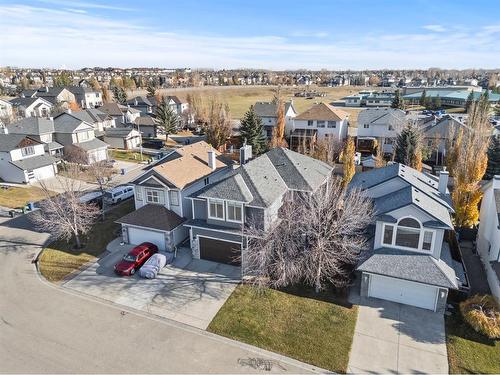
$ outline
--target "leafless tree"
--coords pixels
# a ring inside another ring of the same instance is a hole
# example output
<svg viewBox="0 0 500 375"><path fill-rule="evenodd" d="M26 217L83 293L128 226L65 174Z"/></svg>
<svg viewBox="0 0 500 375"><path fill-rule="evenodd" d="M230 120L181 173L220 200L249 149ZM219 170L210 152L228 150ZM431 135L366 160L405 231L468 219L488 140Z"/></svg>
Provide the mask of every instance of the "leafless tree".
<svg viewBox="0 0 500 375"><path fill-rule="evenodd" d="M73 238L78 249L82 246L81 237L88 233L92 226L95 222L99 214L99 208L95 205L80 202L80 198L83 193L80 182L75 179L58 177L58 182L63 191L60 195L54 195L42 180L40 184L46 198L40 202L40 209L33 214L31 219L38 228L42 230L50 233L53 239L71 240Z"/></svg>
<svg viewBox="0 0 500 375"><path fill-rule="evenodd" d="M113 169L108 166L106 162L102 161L90 164L86 169L88 176L94 180L98 186L99 190L104 198L104 194L107 189L111 187L111 183L113 171ZM102 203L101 212L102 220L106 219L105 218L105 202L103 198Z"/></svg>
<svg viewBox="0 0 500 375"><path fill-rule="evenodd" d="M357 263L361 250L365 248L367 239L364 234L367 226L372 222L373 208L370 199L356 189L344 189L340 179L334 179L313 194L300 194L294 193L293 198L287 199L280 211L279 219L271 229L266 231L253 224L246 230L249 240L248 247L243 260L245 271L250 277L251 282L260 287L268 286L278 288L302 282L312 286L318 291L330 284L336 287L343 287L349 284L352 267Z"/></svg>

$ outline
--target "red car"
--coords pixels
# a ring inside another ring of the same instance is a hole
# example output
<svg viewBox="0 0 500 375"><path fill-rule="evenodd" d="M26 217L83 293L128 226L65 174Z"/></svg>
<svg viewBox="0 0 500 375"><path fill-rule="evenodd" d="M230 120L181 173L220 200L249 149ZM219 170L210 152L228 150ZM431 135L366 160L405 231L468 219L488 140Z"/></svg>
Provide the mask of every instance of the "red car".
<svg viewBox="0 0 500 375"><path fill-rule="evenodd" d="M158 252L158 247L154 244L147 242L145 242L135 247L127 254L123 257L121 261L117 263L114 267L115 273L119 275L126 276L130 276L134 274L136 270L142 266L152 255Z"/></svg>

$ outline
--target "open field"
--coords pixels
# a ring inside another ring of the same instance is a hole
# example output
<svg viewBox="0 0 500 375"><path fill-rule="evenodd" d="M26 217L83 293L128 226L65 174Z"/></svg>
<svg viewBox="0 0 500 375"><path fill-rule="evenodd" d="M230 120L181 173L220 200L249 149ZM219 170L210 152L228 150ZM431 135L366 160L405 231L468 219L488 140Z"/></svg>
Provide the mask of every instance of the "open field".
<svg viewBox="0 0 500 375"><path fill-rule="evenodd" d="M271 101L273 97L273 92L274 86L217 86L213 87L195 87L171 89L163 89L159 90L160 94L165 95L177 95L181 100L185 100L190 93L196 93L209 96L216 95L229 105L231 112L232 118L241 118L251 105L258 101ZM305 87L282 87L281 90L284 100L288 100L292 99L296 110L300 113L304 111L316 103L321 102L329 103L333 101L338 100L345 96L356 93L361 90L367 89L366 87L358 86L326 87L319 87L312 85L308 89L326 93L326 97L319 97L312 99L308 99L301 97L294 97L294 93L305 90ZM345 108L341 108L350 114L351 125L355 125L360 108ZM146 95L146 90L136 90L128 93L129 98L139 95ZM374 87L369 89L377 90L381 88Z"/></svg>
<svg viewBox="0 0 500 375"><path fill-rule="evenodd" d="M329 291L317 294L306 288L296 288L285 292L271 289L267 289L259 293L252 286L240 285L235 290L209 325L208 331L247 343L291 357L335 372L346 373L358 311L356 306L344 306L338 303L335 297Z"/></svg>

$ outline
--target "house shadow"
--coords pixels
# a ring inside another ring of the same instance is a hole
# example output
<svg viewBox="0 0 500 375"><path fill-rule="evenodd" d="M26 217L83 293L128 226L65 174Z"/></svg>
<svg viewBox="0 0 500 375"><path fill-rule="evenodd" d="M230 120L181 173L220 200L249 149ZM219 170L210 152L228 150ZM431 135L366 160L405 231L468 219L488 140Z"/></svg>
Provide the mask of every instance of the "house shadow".
<svg viewBox="0 0 500 375"><path fill-rule="evenodd" d="M347 308L352 308L353 304L349 300L349 292L348 288L341 288L343 289L335 288L330 285L324 289L320 291L316 291L313 287L303 284L297 284L283 288L277 289L280 291L292 295L304 298L312 299L324 302L332 303Z"/></svg>

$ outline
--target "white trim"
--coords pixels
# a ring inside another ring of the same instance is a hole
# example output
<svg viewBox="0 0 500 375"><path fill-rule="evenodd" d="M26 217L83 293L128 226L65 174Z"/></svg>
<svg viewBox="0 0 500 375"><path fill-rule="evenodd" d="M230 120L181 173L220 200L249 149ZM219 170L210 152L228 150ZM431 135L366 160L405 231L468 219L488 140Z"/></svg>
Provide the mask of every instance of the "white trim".
<svg viewBox="0 0 500 375"><path fill-rule="evenodd" d="M395 223L382 222L382 227L381 240L380 242L383 247L387 247L406 250L426 254L433 254L434 252L435 242L437 235L436 236L437 231L433 229L429 228L423 226L422 222L418 219L414 217L409 216L402 217ZM400 227L405 228L414 229L415 231L419 230L419 241L418 248L414 248L396 245L397 230L399 226L399 222L406 218L410 218L415 220L419 223L420 229L402 226ZM424 236L424 231L432 232L432 238L431 249L427 250L422 248ZM384 239L385 230L386 226L393 226L393 231L391 244L385 244Z"/></svg>
<svg viewBox="0 0 500 375"><path fill-rule="evenodd" d="M213 231L230 234L232 235L244 237L247 237L247 235L239 233L236 233L228 231L217 229L210 228L204 227L199 226L191 224L183 224L183 225L191 228L195 228L209 231Z"/></svg>
<svg viewBox="0 0 500 375"><path fill-rule="evenodd" d="M174 230L181 226L182 224L172 229L172 231L168 231L164 230L150 228L137 225L121 223L118 224L121 224L123 228L123 226L127 227L131 227L135 228L142 229L149 231L161 233L165 233L169 234Z"/></svg>
<svg viewBox="0 0 500 375"><path fill-rule="evenodd" d="M142 186L142 184L147 182L148 180L152 179L156 181L161 184L164 188L168 187L168 186L159 180L156 176L152 175L150 176L144 180L136 184Z"/></svg>
<svg viewBox="0 0 500 375"><path fill-rule="evenodd" d="M239 241L234 241L230 240L222 239L214 237L212 237L204 235L197 234L196 237L201 237L216 240L224 242L227 242L236 243L240 245L240 247L242 247L243 243L243 241L237 242ZM239 249L242 250L241 248ZM201 251L201 248L200 249Z"/></svg>
<svg viewBox="0 0 500 375"><path fill-rule="evenodd" d="M210 198L207 202L207 216L209 219L220 220L225 221L225 216L226 218L225 211L225 206L224 200L220 199L216 199ZM214 216L211 215L211 208L210 210L211 201L213 201L215 203L222 203L222 212L223 214L222 218Z"/></svg>
<svg viewBox="0 0 500 375"><path fill-rule="evenodd" d="M242 203L233 201L225 201L226 217L226 221L228 222L242 224L244 223L244 206ZM233 220L229 219L229 214L228 210L229 208L229 204L230 204L234 207L239 207L241 210L241 220Z"/></svg>

